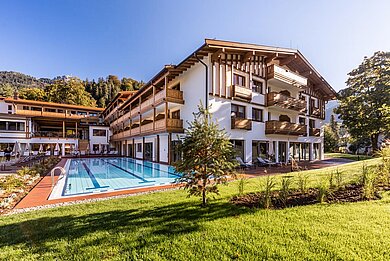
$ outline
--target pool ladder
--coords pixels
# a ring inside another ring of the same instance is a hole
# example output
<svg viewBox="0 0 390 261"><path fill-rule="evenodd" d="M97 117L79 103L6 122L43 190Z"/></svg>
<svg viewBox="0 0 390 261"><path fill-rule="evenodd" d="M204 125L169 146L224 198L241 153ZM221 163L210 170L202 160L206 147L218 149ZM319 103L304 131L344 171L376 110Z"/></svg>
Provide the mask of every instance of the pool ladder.
<svg viewBox="0 0 390 261"><path fill-rule="evenodd" d="M63 178L66 173L66 170L62 167L58 166L54 168L51 171L51 189L53 189L56 184L59 180ZM55 183L54 180L55 172L58 168L61 172L59 179Z"/></svg>

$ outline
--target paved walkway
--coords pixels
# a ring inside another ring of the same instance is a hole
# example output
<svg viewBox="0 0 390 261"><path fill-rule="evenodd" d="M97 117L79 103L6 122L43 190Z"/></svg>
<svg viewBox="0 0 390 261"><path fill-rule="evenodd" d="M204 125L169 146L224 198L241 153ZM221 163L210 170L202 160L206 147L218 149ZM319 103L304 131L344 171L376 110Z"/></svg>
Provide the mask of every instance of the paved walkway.
<svg viewBox="0 0 390 261"><path fill-rule="evenodd" d="M334 166L340 165L353 162L355 161L347 159L339 158L329 158L321 161L320 160L309 162L308 161L304 162L298 162L299 167L309 170L313 169L317 169ZM254 169L243 170L243 174L244 174L250 177L254 177L266 175L283 173L287 173L291 172L291 166L284 166L280 167L258 167Z"/></svg>

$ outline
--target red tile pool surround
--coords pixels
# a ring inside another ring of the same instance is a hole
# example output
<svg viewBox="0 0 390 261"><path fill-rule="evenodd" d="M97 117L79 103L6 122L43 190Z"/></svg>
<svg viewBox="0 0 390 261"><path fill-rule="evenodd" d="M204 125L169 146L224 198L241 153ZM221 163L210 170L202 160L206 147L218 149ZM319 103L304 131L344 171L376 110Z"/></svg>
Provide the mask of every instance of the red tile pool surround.
<svg viewBox="0 0 390 261"><path fill-rule="evenodd" d="M121 195L134 194L144 192L157 191L157 190L173 188L180 185L166 185L160 186L131 189L111 192L107 192L90 195L70 197L58 199L48 200L52 190L51 185L51 176L49 172L15 207L15 209L18 209L34 207L48 205L81 200L90 199L102 198ZM67 159L63 159L56 165L59 166L64 167ZM58 182L57 181L59 177L59 173L57 173L54 178L54 182Z"/></svg>

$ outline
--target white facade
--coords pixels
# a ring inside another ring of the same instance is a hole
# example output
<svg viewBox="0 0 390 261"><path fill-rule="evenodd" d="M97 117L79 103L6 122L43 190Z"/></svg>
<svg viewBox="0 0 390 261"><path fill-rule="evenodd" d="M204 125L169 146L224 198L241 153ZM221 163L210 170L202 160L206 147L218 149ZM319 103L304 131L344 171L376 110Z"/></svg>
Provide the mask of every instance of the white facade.
<svg viewBox="0 0 390 261"><path fill-rule="evenodd" d="M323 134L322 130L325 101L334 97L334 91L297 50L274 48L233 43L223 46L226 42L215 40L206 40L206 50L198 50L198 54L202 52L202 62L207 65L208 89L205 88L206 70L205 66L190 56L179 65L170 67L181 73L173 72L174 76L167 80L170 74L169 68L165 76L164 89L169 89L179 85L183 96L184 104L174 103L166 103L168 118L172 116L172 112L179 111L180 118L183 122L183 129L188 128L188 121L192 121L194 112L198 112L198 106L201 102L205 105L207 92L207 101L214 120L219 124L220 128L225 130L235 146L238 154L246 162L254 162L258 156L271 158L278 162L288 162L292 156L297 160L308 160L323 159ZM175 160L174 142L184 134L173 132L160 132L149 134L126 135L125 130L116 132L123 138L110 140L123 155L153 161L169 163ZM137 121L141 118L152 113L140 111ZM146 88L164 80L162 75L159 81L157 74L155 82ZM298 71L304 71L307 75L300 75ZM239 116L234 110L239 106ZM128 123L133 119L128 115ZM144 95L141 89L139 96Z"/></svg>

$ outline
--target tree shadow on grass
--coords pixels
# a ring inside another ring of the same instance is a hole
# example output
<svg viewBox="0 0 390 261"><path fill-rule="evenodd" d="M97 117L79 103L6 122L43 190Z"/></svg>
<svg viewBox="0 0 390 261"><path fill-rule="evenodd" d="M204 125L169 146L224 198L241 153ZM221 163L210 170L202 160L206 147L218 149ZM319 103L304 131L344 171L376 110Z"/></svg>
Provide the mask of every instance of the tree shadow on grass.
<svg viewBox="0 0 390 261"><path fill-rule="evenodd" d="M69 215L58 217L43 217L6 225L0 226L0 248L8 246L27 247L31 247L31 250L37 253L49 251L54 252L52 241L59 241L61 240L70 241L99 232L108 232L107 238L103 238L97 239L92 237L88 242L83 241L84 244L89 245L110 244L115 246L117 237L115 235L119 233L126 233L128 238L132 241L131 247L136 248L141 248L149 246L156 243L160 243L170 236L189 233L202 230L202 222L215 220L231 216L236 216L251 211L246 208L240 208L232 205L226 202L213 202L208 207L202 208L192 203L176 203L150 209L133 209L109 211L83 215L79 216L73 215Z"/></svg>

